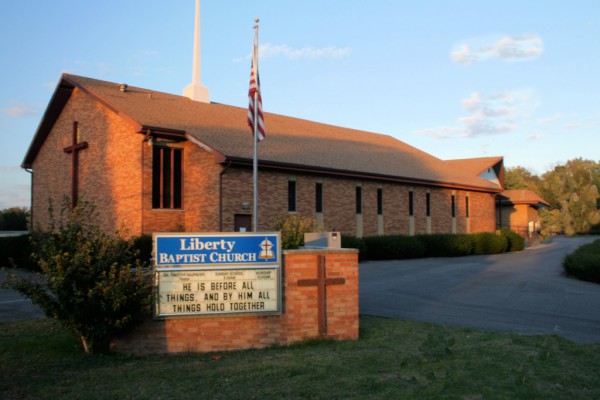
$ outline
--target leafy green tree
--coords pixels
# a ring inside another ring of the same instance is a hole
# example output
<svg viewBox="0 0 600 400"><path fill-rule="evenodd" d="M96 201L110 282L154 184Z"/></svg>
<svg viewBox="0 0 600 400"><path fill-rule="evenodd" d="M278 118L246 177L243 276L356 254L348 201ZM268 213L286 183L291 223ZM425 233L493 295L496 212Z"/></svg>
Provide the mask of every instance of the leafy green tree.
<svg viewBox="0 0 600 400"><path fill-rule="evenodd" d="M539 186L541 181L539 177L523 167L518 166L511 168L507 168L505 172L504 183L505 189L527 189L539 193Z"/></svg>
<svg viewBox="0 0 600 400"><path fill-rule="evenodd" d="M50 208L52 230L47 232L33 232L32 239L35 258L43 274L36 279L31 280L14 276L9 277L8 284L28 297L44 311L47 316L58 320L80 339L86 352L107 352L114 337L138 324L149 311L151 296L151 288L144 278L142 264L135 254L131 240L126 240L118 235L109 235L103 232L93 223L98 217L90 203L80 202L79 206L70 211L70 201L66 199L59 222L55 221L52 208Z"/></svg>
<svg viewBox="0 0 600 400"><path fill-rule="evenodd" d="M28 208L22 207L14 207L6 209L0 211L0 231L23 231L27 230L28 226L28 221L30 213Z"/></svg>
<svg viewBox="0 0 600 400"><path fill-rule="evenodd" d="M542 197L550 203L550 209L540 213L546 226L553 226L555 230L559 230L568 235L579 233L587 233L596 224L600 223L600 213L598 206L600 197L598 189L598 182L600 178L600 163L579 158L569 161L564 165L559 165L542 176L540 188Z"/></svg>

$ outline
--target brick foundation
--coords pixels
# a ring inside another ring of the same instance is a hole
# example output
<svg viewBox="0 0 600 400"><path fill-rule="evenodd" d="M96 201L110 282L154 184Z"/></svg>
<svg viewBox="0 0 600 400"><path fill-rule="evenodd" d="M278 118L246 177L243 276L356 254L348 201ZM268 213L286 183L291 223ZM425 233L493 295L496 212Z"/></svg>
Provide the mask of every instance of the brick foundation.
<svg viewBox="0 0 600 400"><path fill-rule="evenodd" d="M349 340L358 339L359 326L358 287L358 252L353 249L326 249L310 250L283 250L283 264L282 279L283 311L282 315L254 316L239 315L233 316L212 316L172 318L161 320L149 320L130 334L115 341L113 347L116 352L139 354L224 351L290 344L312 338L323 337L341 340ZM299 286L297 281L317 279L317 260L321 254L325 257L326 278L345 278L345 284L326 286L326 335L319 335L318 303L317 286Z"/></svg>

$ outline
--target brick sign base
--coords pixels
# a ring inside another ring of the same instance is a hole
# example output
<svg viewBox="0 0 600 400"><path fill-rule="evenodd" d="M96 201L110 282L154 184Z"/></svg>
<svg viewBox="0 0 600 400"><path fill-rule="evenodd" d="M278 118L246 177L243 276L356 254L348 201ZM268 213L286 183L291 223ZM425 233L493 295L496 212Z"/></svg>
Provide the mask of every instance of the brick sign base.
<svg viewBox="0 0 600 400"><path fill-rule="evenodd" d="M358 251L353 249L308 249L283 251L283 313L279 315L263 315L259 316L237 315L170 318L162 320L149 319L133 332L114 341L113 350L123 353L144 354L188 352L207 352L259 348L275 345L285 345L320 337L344 340L358 339L359 325L358 282Z"/></svg>

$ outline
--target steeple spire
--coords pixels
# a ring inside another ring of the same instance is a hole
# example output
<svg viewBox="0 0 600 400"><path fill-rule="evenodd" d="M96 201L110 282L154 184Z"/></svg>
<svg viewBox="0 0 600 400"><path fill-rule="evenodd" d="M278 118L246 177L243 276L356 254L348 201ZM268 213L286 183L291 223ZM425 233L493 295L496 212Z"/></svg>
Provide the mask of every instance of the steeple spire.
<svg viewBox="0 0 600 400"><path fill-rule="evenodd" d="M183 95L195 101L210 103L210 99L209 90L200 81L200 71L201 67L200 62L200 0L196 0L195 22L193 62L192 83L184 88Z"/></svg>

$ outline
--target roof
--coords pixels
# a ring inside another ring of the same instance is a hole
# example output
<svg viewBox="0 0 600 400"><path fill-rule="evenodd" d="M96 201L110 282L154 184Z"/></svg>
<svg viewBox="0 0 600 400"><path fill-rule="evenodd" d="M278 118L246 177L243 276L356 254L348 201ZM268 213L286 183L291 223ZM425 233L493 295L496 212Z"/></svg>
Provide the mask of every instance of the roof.
<svg viewBox="0 0 600 400"><path fill-rule="evenodd" d="M543 206L548 207L549 203L539 196L536 192L530 190L522 189L517 190L506 190L500 193L500 204L504 205L527 204L537 207L541 207Z"/></svg>
<svg viewBox="0 0 600 400"><path fill-rule="evenodd" d="M264 113L267 138L259 144L259 166L317 172L377 179L495 192L502 191L499 185L481 178L470 169L448 167L448 163L388 135L356 130L270 113ZM246 121L248 109L215 103L203 103L194 101L182 96L129 86L126 91L119 90L120 84L67 74L63 74L22 164L23 168L31 168L36 155L75 87L83 91L137 127L139 132L149 129L182 133L193 141L222 155L221 161L226 160L241 163L251 162L253 155L252 135Z"/></svg>
<svg viewBox="0 0 600 400"><path fill-rule="evenodd" d="M445 160L446 164L453 166L455 168L461 169L470 174L478 176L488 169L493 168L499 163L503 162L503 157L498 156L494 157L485 157L475 158L461 159Z"/></svg>

